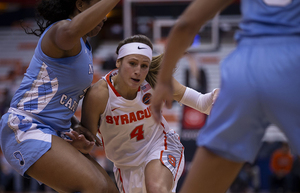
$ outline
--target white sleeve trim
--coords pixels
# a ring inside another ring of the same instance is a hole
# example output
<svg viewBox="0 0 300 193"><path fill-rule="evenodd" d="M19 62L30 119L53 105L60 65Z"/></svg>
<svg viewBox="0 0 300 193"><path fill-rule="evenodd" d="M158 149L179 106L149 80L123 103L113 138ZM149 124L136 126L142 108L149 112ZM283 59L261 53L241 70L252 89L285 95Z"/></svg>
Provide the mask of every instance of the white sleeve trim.
<svg viewBox="0 0 300 193"><path fill-rule="evenodd" d="M205 114L209 115L210 112L212 107L213 101L213 91L209 93L203 94L195 90L188 87L187 86L184 94L182 98L179 102L190 107L195 109Z"/></svg>

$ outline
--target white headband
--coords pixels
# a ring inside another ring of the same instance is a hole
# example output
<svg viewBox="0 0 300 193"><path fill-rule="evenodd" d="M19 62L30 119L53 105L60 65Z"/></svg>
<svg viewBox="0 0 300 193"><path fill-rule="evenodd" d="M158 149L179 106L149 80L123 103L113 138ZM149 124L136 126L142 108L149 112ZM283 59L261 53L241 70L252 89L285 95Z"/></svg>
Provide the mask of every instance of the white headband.
<svg viewBox="0 0 300 193"><path fill-rule="evenodd" d="M152 49L147 45L143 43L135 42L133 43L129 43L124 45L119 49L119 53L117 59L122 58L128 55L134 54L138 54L143 55L149 58L151 62L152 58Z"/></svg>

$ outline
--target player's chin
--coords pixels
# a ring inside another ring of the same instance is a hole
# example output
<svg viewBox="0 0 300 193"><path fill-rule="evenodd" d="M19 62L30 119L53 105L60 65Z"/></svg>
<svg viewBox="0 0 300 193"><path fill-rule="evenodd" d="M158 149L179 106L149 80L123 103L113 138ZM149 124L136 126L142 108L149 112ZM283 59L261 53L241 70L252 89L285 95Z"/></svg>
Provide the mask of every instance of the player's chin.
<svg viewBox="0 0 300 193"><path fill-rule="evenodd" d="M100 26L96 26L96 28L95 28L87 34L89 38L90 37L93 37L97 35L98 35L98 34L101 30L102 28Z"/></svg>
<svg viewBox="0 0 300 193"><path fill-rule="evenodd" d="M138 81L131 79L131 87L134 88L139 88L142 83L141 81Z"/></svg>

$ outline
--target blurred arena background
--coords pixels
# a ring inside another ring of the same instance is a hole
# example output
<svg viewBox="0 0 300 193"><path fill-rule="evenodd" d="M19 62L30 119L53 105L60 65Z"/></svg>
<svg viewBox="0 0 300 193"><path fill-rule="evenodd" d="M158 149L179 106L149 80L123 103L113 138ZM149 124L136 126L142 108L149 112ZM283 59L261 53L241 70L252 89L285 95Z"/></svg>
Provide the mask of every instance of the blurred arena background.
<svg viewBox="0 0 300 193"><path fill-rule="evenodd" d="M123 0L107 15L108 19L100 33L89 41L93 46L94 60L94 83L109 71L115 68L116 55L115 50L119 41L133 34L143 34L148 36L154 44L155 55L163 52L168 33L178 17L191 1L187 0ZM179 62L174 76L178 81L203 93L209 92L220 86L219 64L222 59L235 48L234 33L239 28L238 23L240 19L239 1L236 0L226 9L217 15L200 30L188 52ZM18 87L32 57L38 38L33 35L27 35L21 27L20 22L24 25L34 29L37 27L34 20L36 0L0 0L0 117L6 112L12 96ZM267 130L262 148L254 164L247 163L227 193L270 192L272 171L271 166L273 153L287 140L276 126L272 125ZM179 189L188 170L196 147L195 140L198 132L205 123L206 115L174 102L172 109L164 109L163 114L173 129L178 132L185 147L186 165L184 173L179 182L178 187ZM2 177L0 183L0 192L54 192L49 187L38 185L36 181L31 179L24 179L12 170L1 154L0 162L1 166L0 173ZM299 180L300 172L298 160L294 157L294 162L291 168L287 183L290 192L300 192L299 185L295 180ZM95 148L92 154L113 178L112 163L106 159L103 149ZM75 115L80 119L80 104Z"/></svg>

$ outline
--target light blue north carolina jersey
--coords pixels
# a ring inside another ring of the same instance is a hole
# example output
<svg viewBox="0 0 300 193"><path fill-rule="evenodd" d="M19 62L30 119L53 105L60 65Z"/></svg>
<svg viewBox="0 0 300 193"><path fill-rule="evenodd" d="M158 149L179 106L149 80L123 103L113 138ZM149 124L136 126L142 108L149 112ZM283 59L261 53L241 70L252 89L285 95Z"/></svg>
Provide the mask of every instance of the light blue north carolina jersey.
<svg viewBox="0 0 300 193"><path fill-rule="evenodd" d="M243 15L240 25L241 30L236 33L235 37L238 41L243 37L248 37L270 35L300 35L300 0L241 0L241 11Z"/></svg>
<svg viewBox="0 0 300 193"><path fill-rule="evenodd" d="M92 82L93 76L93 69L91 48L87 46L81 38L81 50L79 54L73 57L61 58L53 58L49 57L42 52L41 45L41 41L51 26L49 26L42 35L35 50L35 53L25 74L19 89L16 92L12 100L11 107L12 107L29 112L33 114L46 124L50 125L53 129L62 131L69 128L71 124L70 120L77 108L79 102Z"/></svg>

